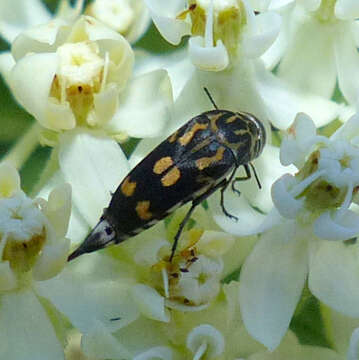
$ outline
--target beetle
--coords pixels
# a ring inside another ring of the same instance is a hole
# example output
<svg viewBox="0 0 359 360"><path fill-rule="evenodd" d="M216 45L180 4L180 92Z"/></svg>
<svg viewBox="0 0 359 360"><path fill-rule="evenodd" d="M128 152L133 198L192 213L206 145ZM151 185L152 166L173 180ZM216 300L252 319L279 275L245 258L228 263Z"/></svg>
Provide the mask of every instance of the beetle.
<svg viewBox="0 0 359 360"><path fill-rule="evenodd" d="M69 261L85 253L89 253L104 248L111 244L117 244L147 229L170 214L179 207L188 202L192 201L192 205L183 219L175 236L169 260L171 262L175 253L179 237L195 208L217 190L221 191L220 205L225 215L235 220L239 220L225 209L224 202L224 192L230 184L234 192L241 193L235 186L236 182L250 179L252 169L259 188L261 187L255 168L251 162L261 154L266 141L266 133L263 124L254 115L244 112L236 112L218 109L208 90L204 89L215 109L201 113L190 120L161 143L151 152L135 167L129 173L120 184L111 199L109 206L105 209L98 223L78 248L68 257ZM236 171L240 166L244 167L246 175L241 177L235 177Z"/></svg>

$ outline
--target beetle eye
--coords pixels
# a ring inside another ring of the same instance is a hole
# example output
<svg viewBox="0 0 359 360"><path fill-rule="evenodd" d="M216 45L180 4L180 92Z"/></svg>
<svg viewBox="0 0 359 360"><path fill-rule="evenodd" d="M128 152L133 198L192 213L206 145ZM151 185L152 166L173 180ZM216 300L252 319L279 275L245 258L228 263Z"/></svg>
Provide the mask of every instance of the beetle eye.
<svg viewBox="0 0 359 360"><path fill-rule="evenodd" d="M114 230L110 227L106 227L105 230L105 231L107 235L111 235L113 231Z"/></svg>

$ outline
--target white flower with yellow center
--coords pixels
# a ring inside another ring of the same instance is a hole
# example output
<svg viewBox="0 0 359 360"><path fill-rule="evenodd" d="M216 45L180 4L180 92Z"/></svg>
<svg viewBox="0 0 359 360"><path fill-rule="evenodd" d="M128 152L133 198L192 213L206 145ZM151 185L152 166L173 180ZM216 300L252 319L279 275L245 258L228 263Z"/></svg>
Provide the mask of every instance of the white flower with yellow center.
<svg viewBox="0 0 359 360"><path fill-rule="evenodd" d="M121 35L108 28L93 18L84 16L73 23L56 18L49 23L25 31L18 36L12 45L12 54L15 60L14 66L7 71L6 77L16 98L43 126L43 141L53 146L58 140L58 134L64 131L82 127L94 130L100 130L117 139L124 140L129 136L154 136L160 132L168 115L168 107L170 99L170 88L164 71L156 71L130 80L134 58L130 45ZM152 126L139 126L149 121L147 117L150 117ZM139 108L146 109L146 119ZM38 75L33 77L34 72Z"/></svg>
<svg viewBox="0 0 359 360"><path fill-rule="evenodd" d="M94 327L92 332L82 337L82 349L85 354L99 358L127 358L137 360L181 360L185 359L210 360L244 359L255 360L259 359L268 360L286 360L294 358L303 360L307 359L328 360L344 360L342 356L330 349L313 346L304 346L300 344L294 334L290 332L285 336L281 345L273 352L266 350L264 346L257 342L247 333L242 321L238 304L238 282L233 282L223 285L221 293L208 308L195 312L182 312L178 310L172 310L172 320L167 323L155 321L141 316L129 325L120 329L115 333L109 334L104 327L98 326Z"/></svg>
<svg viewBox="0 0 359 360"><path fill-rule="evenodd" d="M89 4L85 12L95 18L99 20L118 32L125 36L128 41L132 43L136 42L144 33L147 29L150 23L150 17L149 12L142 0L132 1L134 0L95 0Z"/></svg>
<svg viewBox="0 0 359 360"><path fill-rule="evenodd" d="M248 1L239 0L223 1L214 0L208 1L173 1L169 2L145 0L155 24L164 38L172 44L178 44L184 35L190 35L187 51L180 50L169 56L157 56L155 61L146 55L137 65L136 71L140 72L162 66L168 70L173 85L175 101L173 123L169 128L170 131L202 112L210 109L210 105L203 91L203 87L207 87L215 100L219 108L237 111L246 111L254 114L265 123L271 122L278 129L286 129L294 119L297 112L304 111L314 118L319 127L341 115L341 106L315 94L294 90L266 70L260 58L270 47L279 33L281 25L281 16L272 11L255 14Z"/></svg>
<svg viewBox="0 0 359 360"><path fill-rule="evenodd" d="M355 240L359 232L359 216L357 204L357 191L359 183L359 115L355 115L329 138L317 135L313 121L304 114L299 114L281 147L281 160L284 165L293 164L300 170L294 175L286 174L277 180L272 187L272 197L276 208L268 215L268 222L273 227L263 233L244 265L241 274L240 302L244 322L251 335L271 349L277 346L287 330L307 277L310 291L322 301L337 310L354 317L358 317L358 307L359 293L357 289L359 282L357 269L358 253L358 245Z"/></svg>
<svg viewBox="0 0 359 360"><path fill-rule="evenodd" d="M51 192L47 201L41 198L34 200L27 197L20 189L20 179L16 169L3 162L0 166L0 282L1 318L0 325L5 346L0 351L2 357L12 359L26 358L30 352L37 358L63 359L62 346L53 326L52 319L49 315L43 299L38 292L38 284L57 275L65 265L71 241L65 237L69 221L71 205L71 189L69 185L59 186Z"/></svg>
<svg viewBox="0 0 359 360"><path fill-rule="evenodd" d="M258 0L253 2L256 10L262 11L269 8L281 14L285 25L278 41L265 59L269 67L273 67L279 60L278 76L300 91L307 91L328 98L332 97L337 82L340 89L347 101L354 105L357 103L359 77L358 33L357 19L359 14L358 2L354 0L333 0L279 1L275 0L267 1Z"/></svg>

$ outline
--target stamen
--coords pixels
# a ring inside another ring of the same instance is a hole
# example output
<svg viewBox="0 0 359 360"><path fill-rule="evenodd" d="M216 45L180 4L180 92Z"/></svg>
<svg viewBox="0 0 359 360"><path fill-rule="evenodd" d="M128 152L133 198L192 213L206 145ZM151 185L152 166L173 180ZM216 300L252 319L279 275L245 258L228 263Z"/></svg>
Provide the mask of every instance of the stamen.
<svg viewBox="0 0 359 360"><path fill-rule="evenodd" d="M213 42L213 15L214 17L213 11L214 13L213 4L213 0L211 0L209 8L206 19L205 36L205 47L211 47L214 45Z"/></svg>
<svg viewBox="0 0 359 360"><path fill-rule="evenodd" d="M107 80L109 64L109 54L107 51L105 54L104 65L103 72L103 76L101 84L101 91L104 91L105 85Z"/></svg>
<svg viewBox="0 0 359 360"><path fill-rule="evenodd" d="M353 192L354 188L353 182L349 182L348 185L348 189L344 200L341 207L340 207L336 213L335 218L337 220L338 220L344 215L346 211L349 207L351 203L352 199Z"/></svg>
<svg viewBox="0 0 359 360"><path fill-rule="evenodd" d="M163 282L163 286L166 298L169 298L169 281L167 271L164 267L161 271L162 273Z"/></svg>
<svg viewBox="0 0 359 360"><path fill-rule="evenodd" d="M290 192L290 194L294 197L298 196L299 195L313 182L321 176L326 172L325 170L321 170L316 172L315 172L306 178L301 182L295 186L293 188Z"/></svg>
<svg viewBox="0 0 359 360"><path fill-rule="evenodd" d="M206 342L202 342L201 346L198 349L195 354L193 358L193 360L200 360L202 356L203 356L207 349L207 344Z"/></svg>

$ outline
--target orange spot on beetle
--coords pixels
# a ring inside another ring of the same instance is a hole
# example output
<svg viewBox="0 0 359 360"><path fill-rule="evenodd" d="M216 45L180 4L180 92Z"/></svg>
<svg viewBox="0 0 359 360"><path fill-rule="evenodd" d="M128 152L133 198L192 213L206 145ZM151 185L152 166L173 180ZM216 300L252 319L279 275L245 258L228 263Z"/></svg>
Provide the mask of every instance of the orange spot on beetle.
<svg viewBox="0 0 359 360"><path fill-rule="evenodd" d="M170 167L173 163L173 161L171 157L169 155L158 160L155 164L153 168L153 172L156 174L161 174Z"/></svg>
<svg viewBox="0 0 359 360"><path fill-rule="evenodd" d="M161 178L161 181L162 185L166 187L174 185L179 179L181 176L180 170L176 167L173 167L168 173Z"/></svg>
<svg viewBox="0 0 359 360"><path fill-rule="evenodd" d="M136 206L136 211L139 218L143 220L148 220L152 218L152 214L149 210L150 205L150 201L146 201L148 200L144 201L139 201Z"/></svg>
<svg viewBox="0 0 359 360"><path fill-rule="evenodd" d="M131 182L129 178L130 177L126 177L126 179L122 182L121 187L121 191L124 195L128 197L133 195L134 192L137 184L136 182Z"/></svg>
<svg viewBox="0 0 359 360"><path fill-rule="evenodd" d="M187 145L192 139L197 131L201 130L205 130L208 126L208 124L203 124L195 123L191 129L192 130L187 131L178 139L179 143L183 146Z"/></svg>
<svg viewBox="0 0 359 360"><path fill-rule="evenodd" d="M202 170L208 167L213 163L215 163L223 159L223 156L225 149L224 147L220 147L217 151L216 154L211 157L203 157L197 160L196 159L196 164L199 170Z"/></svg>

